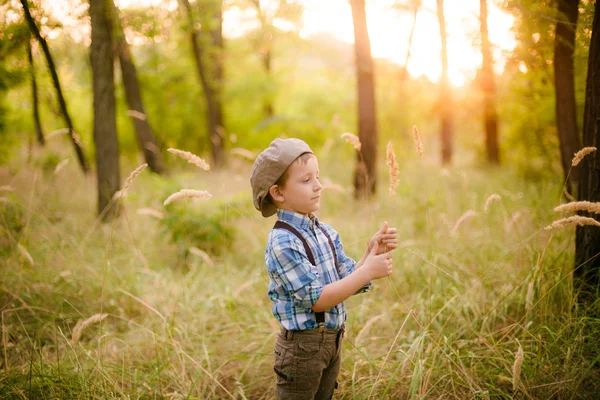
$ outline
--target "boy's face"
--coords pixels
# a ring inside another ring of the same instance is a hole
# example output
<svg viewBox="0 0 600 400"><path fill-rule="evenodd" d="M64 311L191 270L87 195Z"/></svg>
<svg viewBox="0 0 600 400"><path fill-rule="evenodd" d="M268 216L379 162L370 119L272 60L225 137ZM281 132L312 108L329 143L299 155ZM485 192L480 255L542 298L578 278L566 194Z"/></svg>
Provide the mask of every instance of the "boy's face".
<svg viewBox="0 0 600 400"><path fill-rule="evenodd" d="M321 192L323 187L319 180L319 168L317 158L312 156L305 162L299 158L288 168L287 175L287 180L284 186L278 186L272 196L276 202L278 207L284 209L307 215L316 212L320 207L320 202Z"/></svg>

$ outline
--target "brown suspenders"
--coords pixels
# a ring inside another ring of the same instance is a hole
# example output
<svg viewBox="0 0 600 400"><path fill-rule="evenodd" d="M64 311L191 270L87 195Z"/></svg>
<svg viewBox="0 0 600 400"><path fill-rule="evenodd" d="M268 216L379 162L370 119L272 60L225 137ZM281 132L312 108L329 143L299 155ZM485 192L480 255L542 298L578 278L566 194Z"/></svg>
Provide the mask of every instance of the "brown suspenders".
<svg viewBox="0 0 600 400"><path fill-rule="evenodd" d="M292 233L301 240L308 258L311 263L316 267L317 265L315 259L311 250L305 238L293 227L287 223L279 220L274 224L274 229L283 229L287 230ZM334 245L332 240L323 227L319 226L320 229L327 239L332 250L334 258L335 265L337 270L338 262L337 256ZM316 312L316 320L319 325L324 324L325 319L324 312Z"/></svg>

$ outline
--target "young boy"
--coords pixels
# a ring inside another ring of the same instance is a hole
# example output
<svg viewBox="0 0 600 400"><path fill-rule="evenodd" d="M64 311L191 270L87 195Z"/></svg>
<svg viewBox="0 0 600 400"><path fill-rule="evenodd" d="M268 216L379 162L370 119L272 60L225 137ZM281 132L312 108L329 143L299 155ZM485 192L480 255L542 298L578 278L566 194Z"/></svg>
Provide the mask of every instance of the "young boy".
<svg viewBox="0 0 600 400"><path fill-rule="evenodd" d="M390 252L398 246L396 228L387 228L387 223L373 236L362 259L357 263L346 255L337 232L327 224L320 222L314 214L319 209L322 187L319 178L318 162L309 146L299 139L276 139L255 159L250 178L255 206L265 218L277 213L278 220L269 235L265 258L270 279L269 296L273 303L272 313L281 324L281 330L276 340L274 369L277 376L276 395L278 399L328 399L332 398L340 368L342 340L346 316L344 301L355 293L368 291L370 281L392 274L392 260Z"/></svg>

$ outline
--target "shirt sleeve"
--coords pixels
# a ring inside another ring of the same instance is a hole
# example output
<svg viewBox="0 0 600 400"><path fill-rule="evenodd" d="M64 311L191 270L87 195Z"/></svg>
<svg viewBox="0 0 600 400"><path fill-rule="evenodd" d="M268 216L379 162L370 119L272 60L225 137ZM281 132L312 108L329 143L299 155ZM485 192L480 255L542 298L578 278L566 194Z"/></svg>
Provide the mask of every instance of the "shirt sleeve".
<svg viewBox="0 0 600 400"><path fill-rule="evenodd" d="M331 226L324 224L325 229L332 239L338 260L337 268L341 279L344 278L354 272L356 267L356 261L350 257L345 254L344 250L339 234ZM367 292L371 286L371 282L369 282L355 293L357 294L360 293Z"/></svg>
<svg viewBox="0 0 600 400"><path fill-rule="evenodd" d="M281 286L289 295L293 301L295 306L311 309L321 295L323 288L317 277L316 267L312 265L307 256L302 242L297 238L292 236L286 232L272 234L272 244L268 252L269 259L268 266L269 275L276 285Z"/></svg>

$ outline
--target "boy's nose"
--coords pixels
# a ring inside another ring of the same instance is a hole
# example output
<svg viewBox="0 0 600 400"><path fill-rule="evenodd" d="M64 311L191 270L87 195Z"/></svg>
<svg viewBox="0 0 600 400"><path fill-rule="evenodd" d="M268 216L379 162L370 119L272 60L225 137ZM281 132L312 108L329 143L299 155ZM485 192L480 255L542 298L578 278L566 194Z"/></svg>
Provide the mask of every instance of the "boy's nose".
<svg viewBox="0 0 600 400"><path fill-rule="evenodd" d="M321 191L323 187L323 186L320 181L317 181L316 185L314 189L314 191Z"/></svg>

